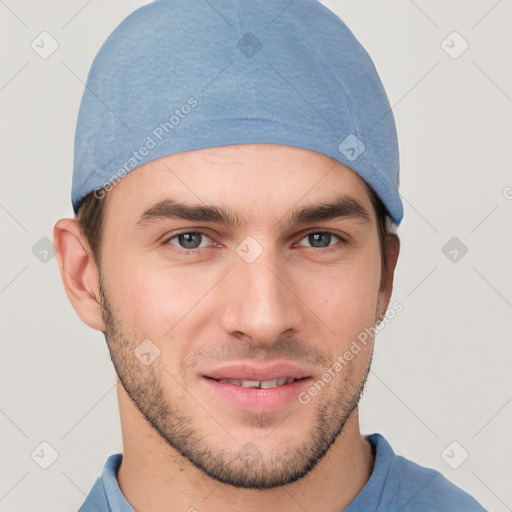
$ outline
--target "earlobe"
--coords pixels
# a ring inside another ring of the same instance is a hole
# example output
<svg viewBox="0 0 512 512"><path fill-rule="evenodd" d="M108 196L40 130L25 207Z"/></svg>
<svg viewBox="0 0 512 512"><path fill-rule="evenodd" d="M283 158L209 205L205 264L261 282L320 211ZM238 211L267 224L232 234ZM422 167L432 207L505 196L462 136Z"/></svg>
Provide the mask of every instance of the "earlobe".
<svg viewBox="0 0 512 512"><path fill-rule="evenodd" d="M99 296L99 284L97 267L92 257L86 249L87 245L80 228L79 220L75 218L65 218L58 221L54 227L54 243L56 250L56 258L66 293L73 307L83 321L93 329L104 331L105 328L101 313L101 309L97 301Z"/></svg>
<svg viewBox="0 0 512 512"><path fill-rule="evenodd" d="M379 296L378 313L379 317L385 315L387 309L391 298L393 288L394 274L400 251L400 241L397 235L393 234L388 234L386 242L386 249L387 269L384 281L382 284Z"/></svg>

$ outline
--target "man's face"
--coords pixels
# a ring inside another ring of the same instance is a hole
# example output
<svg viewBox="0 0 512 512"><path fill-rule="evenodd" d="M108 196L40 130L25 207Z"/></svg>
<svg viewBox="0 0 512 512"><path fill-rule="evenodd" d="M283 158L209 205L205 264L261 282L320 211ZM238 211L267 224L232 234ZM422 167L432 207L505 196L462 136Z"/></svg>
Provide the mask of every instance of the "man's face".
<svg viewBox="0 0 512 512"><path fill-rule="evenodd" d="M364 182L352 170L322 155L302 149L265 144L224 147L178 154L146 164L120 180L108 197L102 244L100 297L108 347L121 383L135 405L163 439L212 478L238 487L267 488L292 482L307 474L329 449L358 402L369 368L373 346L371 338L341 370L330 372L331 380L323 377L361 332L373 325L385 299L380 289L381 259L375 214ZM173 200L184 204L223 208L238 225L227 225L218 220L190 220L168 217L160 202ZM290 220L294 213L307 206L317 206L343 199L351 208L338 218ZM265 381L261 390L257 384L246 381ZM319 379L317 393L309 391Z"/></svg>

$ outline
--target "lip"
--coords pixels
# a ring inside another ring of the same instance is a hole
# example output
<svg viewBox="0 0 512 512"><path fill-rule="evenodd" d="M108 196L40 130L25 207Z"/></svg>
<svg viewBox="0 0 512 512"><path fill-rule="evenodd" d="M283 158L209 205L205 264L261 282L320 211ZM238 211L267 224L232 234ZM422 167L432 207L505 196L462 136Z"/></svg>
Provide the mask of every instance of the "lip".
<svg viewBox="0 0 512 512"><path fill-rule="evenodd" d="M221 367L206 371L201 376L200 382L204 391L211 400L224 402L240 410L253 413L272 412L278 411L291 404L298 401L298 395L308 387L313 380L311 373L304 369L286 362L277 362L263 366L250 363L238 363ZM284 385L266 389L256 388L246 388L227 382L219 382L218 379L252 380L257 381L273 380L282 377L292 377L299 380Z"/></svg>
<svg viewBox="0 0 512 512"><path fill-rule="evenodd" d="M305 378L277 387L264 389L258 388L246 388L225 382L221 382L203 376L200 381L204 391L208 396L208 402L219 400L230 403L229 404L240 410L253 413L272 412L278 411L294 402L298 404L298 397L301 392L311 385L312 378Z"/></svg>
<svg viewBox="0 0 512 512"><path fill-rule="evenodd" d="M264 365L255 365L252 363L238 363L209 370L204 372L203 376L218 380L223 379L250 380L259 381L272 380L283 377L301 379L312 376L307 370L286 362L275 362L275 363Z"/></svg>

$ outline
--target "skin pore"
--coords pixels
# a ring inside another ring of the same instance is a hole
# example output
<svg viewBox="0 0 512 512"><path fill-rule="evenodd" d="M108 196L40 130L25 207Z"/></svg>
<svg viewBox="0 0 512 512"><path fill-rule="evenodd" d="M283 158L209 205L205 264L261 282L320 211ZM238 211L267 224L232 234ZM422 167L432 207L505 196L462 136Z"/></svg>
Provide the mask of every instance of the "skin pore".
<svg viewBox="0 0 512 512"><path fill-rule="evenodd" d="M295 399L277 410L237 407L209 388L205 374L237 361L261 367L277 361L291 363L305 371L314 384L346 352L357 335L374 324L388 306L399 248L398 239L392 234L386 244L388 272L381 288L381 259L375 214L366 185L356 173L330 158L308 150L268 144L253 144L206 149L173 155L145 164L122 178L107 195L100 270L88 252L77 219L60 219L53 233L66 294L83 321L91 327L104 332L118 379L118 393L124 451L117 477L121 490L134 509L141 512L186 511L339 511L350 503L369 479L374 462L370 444L360 433L357 406L370 367L373 339L306 405ZM168 217L175 201L188 205L213 206L226 210L230 226L211 213L207 221ZM341 217L293 223L293 214L305 207L323 205L342 198L344 208ZM157 357L147 366L135 354L142 341Z"/></svg>

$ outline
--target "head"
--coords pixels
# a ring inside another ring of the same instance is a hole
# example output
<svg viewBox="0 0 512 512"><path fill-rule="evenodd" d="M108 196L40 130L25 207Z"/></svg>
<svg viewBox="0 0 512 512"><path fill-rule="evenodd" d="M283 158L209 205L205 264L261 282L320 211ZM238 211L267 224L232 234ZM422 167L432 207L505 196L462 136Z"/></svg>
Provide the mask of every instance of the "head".
<svg viewBox="0 0 512 512"><path fill-rule="evenodd" d="M397 224L403 216L398 189L398 146L393 116L387 97L370 57L340 19L316 0L297 2L284 10L278 2L215 0L215 8L199 12L189 0L158 0L135 11L114 30L98 53L89 74L77 121L72 202L77 218L60 221L55 228L57 255L68 296L84 323L104 333L121 386L121 418L137 414L164 445L216 480L243 488L270 488L302 478L322 459L354 414L370 367L373 337L338 370L336 364L359 334L373 325L389 304L399 239L387 229L387 215ZM305 405L298 397L327 373L333 379ZM265 389L247 389L248 381L263 381Z"/></svg>
<svg viewBox="0 0 512 512"><path fill-rule="evenodd" d="M171 450L176 450L210 477L239 487L267 488L295 481L308 473L322 459L357 406L369 371L374 340L369 338L360 351L306 404L298 397L330 370L361 332L373 326L389 305L399 241L386 227L386 210L373 192L354 171L328 157L304 149L268 144L256 144L207 149L168 156L144 165L122 178L102 200L88 198L76 219L58 221L54 232L64 283L72 304L87 325L104 332L115 369L128 398ZM210 387L218 369L240 363L264 366L277 362L293 364L307 376L291 401L272 410L232 403ZM202 207L187 219L169 216L173 201ZM327 205L341 200L338 217L329 218Z"/></svg>

